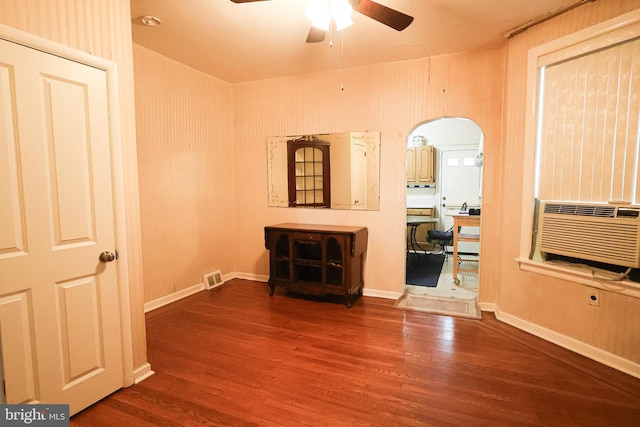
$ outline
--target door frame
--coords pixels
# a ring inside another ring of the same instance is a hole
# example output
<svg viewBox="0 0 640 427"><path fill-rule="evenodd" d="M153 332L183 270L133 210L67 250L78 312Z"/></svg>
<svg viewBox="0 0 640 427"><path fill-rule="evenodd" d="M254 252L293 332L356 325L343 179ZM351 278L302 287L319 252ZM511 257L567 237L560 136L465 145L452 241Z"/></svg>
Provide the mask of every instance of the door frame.
<svg viewBox="0 0 640 427"><path fill-rule="evenodd" d="M122 387L130 386L135 382L133 362L133 344L132 325L130 305L130 291L128 271L127 240L125 216L125 195L124 164L121 131L121 118L116 64L108 60L91 55L41 37L4 25L0 23L0 39L24 46L105 71L107 80L107 95L109 122L112 184L113 192L115 241L119 257L116 267L119 300L122 347L123 372Z"/></svg>

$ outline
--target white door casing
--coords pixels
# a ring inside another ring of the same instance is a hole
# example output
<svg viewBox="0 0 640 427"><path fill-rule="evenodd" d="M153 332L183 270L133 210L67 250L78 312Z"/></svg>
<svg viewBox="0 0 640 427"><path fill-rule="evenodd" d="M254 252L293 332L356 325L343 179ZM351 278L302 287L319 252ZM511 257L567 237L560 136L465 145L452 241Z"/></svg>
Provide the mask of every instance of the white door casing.
<svg viewBox="0 0 640 427"><path fill-rule="evenodd" d="M69 403L72 414L123 386L125 382L124 360L130 350L123 345L124 308L116 262L104 263L98 259L102 250L115 252L116 240L111 154L112 128L110 122L106 71L0 39L0 201L0 296L0 333L1 334L7 403Z"/></svg>
<svg viewBox="0 0 640 427"><path fill-rule="evenodd" d="M365 143L358 141L352 141L351 146L351 208L356 209L367 209L367 200L366 196L367 180L367 176L366 165L367 161L366 157L367 153Z"/></svg>

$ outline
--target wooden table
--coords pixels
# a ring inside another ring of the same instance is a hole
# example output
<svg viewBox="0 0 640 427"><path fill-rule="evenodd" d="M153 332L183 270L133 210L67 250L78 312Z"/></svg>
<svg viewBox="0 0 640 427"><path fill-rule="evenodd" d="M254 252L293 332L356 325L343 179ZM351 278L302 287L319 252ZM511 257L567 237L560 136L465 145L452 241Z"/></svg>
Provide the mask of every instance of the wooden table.
<svg viewBox="0 0 640 427"><path fill-rule="evenodd" d="M416 233L417 229L420 225L427 224L435 224L438 220L435 218L425 216L415 215L407 215L407 225L409 228L407 239L407 253L412 249L416 253L418 249L426 252L426 249L420 246L416 238Z"/></svg>
<svg viewBox="0 0 640 427"><path fill-rule="evenodd" d="M480 215L475 215L461 214L459 215L453 215L454 222L453 231L453 256L454 260L453 269L453 279L455 284L459 286L460 282L457 276L459 272L469 272L478 273L478 267L471 269L459 268L458 264L458 242L480 242L480 234L459 233L459 229L463 226L480 227ZM479 259L477 260L467 260L465 261L478 263Z"/></svg>

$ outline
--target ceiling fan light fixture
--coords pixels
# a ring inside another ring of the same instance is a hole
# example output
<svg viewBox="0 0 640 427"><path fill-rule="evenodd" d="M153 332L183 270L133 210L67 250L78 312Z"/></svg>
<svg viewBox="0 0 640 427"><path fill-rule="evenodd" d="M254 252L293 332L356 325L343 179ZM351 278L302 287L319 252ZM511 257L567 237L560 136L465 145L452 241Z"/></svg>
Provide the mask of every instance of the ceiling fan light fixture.
<svg viewBox="0 0 640 427"><path fill-rule="evenodd" d="M349 0L310 0L305 9L305 13L313 26L324 31L328 31L332 20L335 22L336 30L340 31L354 24L351 18L353 10Z"/></svg>
<svg viewBox="0 0 640 427"><path fill-rule="evenodd" d="M305 9L305 13L307 17L311 22L312 26L324 31L328 31L331 21L331 12L329 7L328 0L311 0L308 4Z"/></svg>
<svg viewBox="0 0 640 427"><path fill-rule="evenodd" d="M348 0L330 0L331 6L331 15L336 25L336 30L340 31L352 25L353 21L351 17L353 10L351 5Z"/></svg>

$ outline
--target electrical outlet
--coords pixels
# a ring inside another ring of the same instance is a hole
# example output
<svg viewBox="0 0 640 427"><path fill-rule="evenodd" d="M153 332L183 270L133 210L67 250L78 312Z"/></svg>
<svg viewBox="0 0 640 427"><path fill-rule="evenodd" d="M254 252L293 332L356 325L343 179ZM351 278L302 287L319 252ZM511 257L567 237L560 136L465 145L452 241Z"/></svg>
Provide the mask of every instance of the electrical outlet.
<svg viewBox="0 0 640 427"><path fill-rule="evenodd" d="M589 294L589 298L588 303L589 305L598 306L599 306L600 296L600 290L598 289L592 289Z"/></svg>

